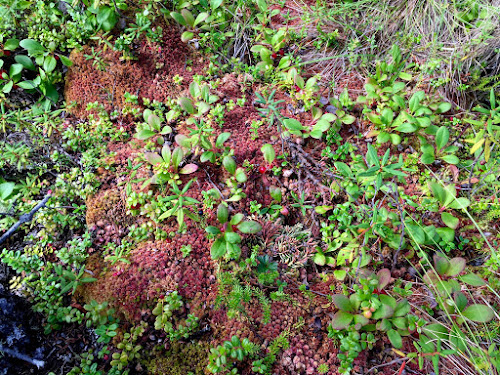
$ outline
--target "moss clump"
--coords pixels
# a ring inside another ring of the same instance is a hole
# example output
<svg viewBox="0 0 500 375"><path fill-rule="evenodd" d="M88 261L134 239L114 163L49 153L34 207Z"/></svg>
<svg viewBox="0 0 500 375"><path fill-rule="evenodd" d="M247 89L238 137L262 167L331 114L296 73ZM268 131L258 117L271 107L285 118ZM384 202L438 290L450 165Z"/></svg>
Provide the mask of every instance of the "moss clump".
<svg viewBox="0 0 500 375"><path fill-rule="evenodd" d="M207 374L206 368L208 364L208 357L210 350L210 345L207 343L182 343L178 342L173 344L171 348L167 353L160 351L157 353L155 358L149 361L146 365L149 372L153 375L185 375L191 373L197 375Z"/></svg>

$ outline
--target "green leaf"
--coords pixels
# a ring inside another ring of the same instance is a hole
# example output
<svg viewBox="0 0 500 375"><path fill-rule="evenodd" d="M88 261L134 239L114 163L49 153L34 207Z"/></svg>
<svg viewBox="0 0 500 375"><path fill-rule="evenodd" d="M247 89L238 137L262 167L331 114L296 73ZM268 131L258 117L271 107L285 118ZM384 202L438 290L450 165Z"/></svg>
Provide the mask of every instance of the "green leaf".
<svg viewBox="0 0 500 375"><path fill-rule="evenodd" d="M367 163L368 161L369 165L375 165L375 167L380 168L380 164L377 152L374 147L370 144L368 144L368 147L366 155Z"/></svg>
<svg viewBox="0 0 500 375"><path fill-rule="evenodd" d="M242 242L241 241L241 239L240 235L234 232L225 232L224 235L224 239L228 242L233 244Z"/></svg>
<svg viewBox="0 0 500 375"><path fill-rule="evenodd" d="M229 212L227 207L225 204L221 203L222 204L219 204L217 211L217 218L220 223L223 224L227 222L229 216Z"/></svg>
<svg viewBox="0 0 500 375"><path fill-rule="evenodd" d="M302 131L303 129L303 127L301 123L297 120L289 118L283 120L283 123L286 128L292 132L295 131Z"/></svg>
<svg viewBox="0 0 500 375"><path fill-rule="evenodd" d="M410 311L411 307L408 301L409 300L404 299L399 302L398 303L394 312L394 316L399 317L405 317Z"/></svg>
<svg viewBox="0 0 500 375"><path fill-rule="evenodd" d="M189 31L186 31L182 33L181 37L181 41L185 43L189 41L194 38L194 33Z"/></svg>
<svg viewBox="0 0 500 375"><path fill-rule="evenodd" d="M57 62L55 58L53 56L49 55L50 56L45 57L43 65L44 70L48 73L52 72L55 68L57 64Z"/></svg>
<svg viewBox="0 0 500 375"><path fill-rule="evenodd" d="M180 164L184 155L182 150L180 147L176 147L173 151L172 154L172 158L171 162L173 166L177 168Z"/></svg>
<svg viewBox="0 0 500 375"><path fill-rule="evenodd" d="M338 309L343 311L346 312L354 312L354 307L352 303L348 297L342 294L336 294L332 296L332 301Z"/></svg>
<svg viewBox="0 0 500 375"><path fill-rule="evenodd" d="M404 72L402 72L399 74L399 78L403 79L401 80L410 81L412 79L412 75L408 73Z"/></svg>
<svg viewBox="0 0 500 375"><path fill-rule="evenodd" d="M254 221L245 221L237 226L238 230L239 230L243 233L252 234L254 234L258 232L262 229L262 226L258 223Z"/></svg>
<svg viewBox="0 0 500 375"><path fill-rule="evenodd" d="M140 140L146 140L154 136L156 133L149 129L143 129L135 135L135 139L136 138Z"/></svg>
<svg viewBox="0 0 500 375"><path fill-rule="evenodd" d="M174 20L183 26L185 26L187 25L185 20L183 16L179 13L175 12L171 12L170 15Z"/></svg>
<svg viewBox="0 0 500 375"><path fill-rule="evenodd" d="M468 307L462 312L463 316L472 321L482 323L486 323L492 320L495 316L495 314L491 307L481 304L473 304Z"/></svg>
<svg viewBox="0 0 500 375"><path fill-rule="evenodd" d="M449 140L449 136L450 136L449 130L444 126L440 126L442 127L439 127L436 134L436 138L435 138L438 151L445 147Z"/></svg>
<svg viewBox="0 0 500 375"><path fill-rule="evenodd" d="M344 176L347 177L352 176L352 172L348 165L342 162L334 162L334 165L339 172Z"/></svg>
<svg viewBox="0 0 500 375"><path fill-rule="evenodd" d="M452 258L449 262L450 265L448 269L445 274L447 276L456 276L462 272L465 269L466 265L466 261L464 258L458 257L454 257L456 258Z"/></svg>
<svg viewBox="0 0 500 375"><path fill-rule="evenodd" d="M418 225L407 222L406 221L405 228L410 238L418 244L424 244L426 239L425 233L423 229Z"/></svg>
<svg viewBox="0 0 500 375"><path fill-rule="evenodd" d="M440 275L445 275L448 270L450 267L450 263L448 259L442 256L435 254L433 257L434 262L434 266L436 270L436 272Z"/></svg>
<svg viewBox="0 0 500 375"><path fill-rule="evenodd" d="M211 255L213 259L218 259L222 257L226 254L226 242L222 238L218 238L213 244L211 248Z"/></svg>
<svg viewBox="0 0 500 375"><path fill-rule="evenodd" d="M392 329L387 332L387 335L390 341L394 348L398 349L402 348L402 340L401 336L396 330Z"/></svg>
<svg viewBox="0 0 500 375"><path fill-rule="evenodd" d="M20 64L26 69L34 71L36 70L34 63L32 61L28 56L24 55L16 55L15 57L15 61Z"/></svg>
<svg viewBox="0 0 500 375"><path fill-rule="evenodd" d="M2 182L4 183L0 183L0 199L3 200L7 200L7 199L13 192L15 187L15 183L13 182Z"/></svg>
<svg viewBox="0 0 500 375"><path fill-rule="evenodd" d="M439 202L441 206L443 206L446 200L446 196L447 196L445 189L442 187L440 183L436 181L431 181L433 182L429 182L429 186L434 196Z"/></svg>
<svg viewBox="0 0 500 375"><path fill-rule="evenodd" d="M10 38L12 39L8 39L4 44L3 49L6 50L12 51L19 47L19 40L15 38Z"/></svg>
<svg viewBox="0 0 500 375"><path fill-rule="evenodd" d="M320 266L324 266L326 263L326 258L325 254L321 251L316 252L313 257L313 262L318 265Z"/></svg>
<svg viewBox="0 0 500 375"><path fill-rule="evenodd" d="M65 65L67 67L71 67L73 64L73 62L67 57L63 55L59 54L58 55L63 65Z"/></svg>
<svg viewBox="0 0 500 375"><path fill-rule="evenodd" d="M440 157L440 159L448 163L449 164L456 165L459 163L459 159L457 156L449 154L448 154Z"/></svg>
<svg viewBox="0 0 500 375"><path fill-rule="evenodd" d="M201 12L203 13L199 13L194 22L193 26L196 26L207 19L209 16L210 15L206 12Z"/></svg>
<svg viewBox="0 0 500 375"><path fill-rule="evenodd" d="M220 7L223 1L224 0L210 0L210 4L212 11L213 11Z"/></svg>
<svg viewBox="0 0 500 375"><path fill-rule="evenodd" d="M472 286L479 287L485 285L486 285L486 283L482 278L477 275L473 273L471 273L463 276L459 276L459 278L461 281L466 283Z"/></svg>
<svg viewBox="0 0 500 375"><path fill-rule="evenodd" d="M440 228L436 228L436 233L440 236L443 241L448 242L452 242L454 241L455 233L454 229L446 227L442 227Z"/></svg>
<svg viewBox="0 0 500 375"><path fill-rule="evenodd" d="M429 324L424 327L423 326L423 331L430 339L439 340L445 340L448 338L448 334L449 332L448 328L441 324L437 323L432 323L434 324Z"/></svg>
<svg viewBox="0 0 500 375"><path fill-rule="evenodd" d="M233 158L233 157L228 155L223 158L223 165L226 170L232 175L234 175L236 171L236 163Z"/></svg>
<svg viewBox="0 0 500 375"><path fill-rule="evenodd" d="M151 152L146 152L145 155L146 160L152 165L155 165L163 162L163 159L159 154Z"/></svg>
<svg viewBox="0 0 500 375"><path fill-rule="evenodd" d="M232 133L227 132L223 132L225 133L222 133L218 136L215 144L217 148L222 148L225 141L230 138L231 134Z"/></svg>
<svg viewBox="0 0 500 375"><path fill-rule="evenodd" d="M147 121L147 123L155 129L159 131L160 130L161 122L160 118L156 115L156 114L152 113L148 116Z"/></svg>
<svg viewBox="0 0 500 375"><path fill-rule="evenodd" d="M261 12L265 13L267 10L268 9L266 0L257 0L257 4Z"/></svg>
<svg viewBox="0 0 500 375"><path fill-rule="evenodd" d="M464 197L461 197L457 198L448 205L449 208L456 209L463 209L469 206L470 204L470 200Z"/></svg>
<svg viewBox="0 0 500 375"><path fill-rule="evenodd" d="M10 81L6 83L2 89L2 92L7 93L8 93L12 90L14 83L11 79Z"/></svg>
<svg viewBox="0 0 500 375"><path fill-rule="evenodd" d="M273 147L269 144L264 144L261 148L261 150L263 154L265 160L268 164L272 163L275 159L275 152Z"/></svg>
<svg viewBox="0 0 500 375"><path fill-rule="evenodd" d="M468 302L468 301L465 295L461 292L455 292L454 295L454 300L456 307L458 311L461 311L467 306Z"/></svg>
<svg viewBox="0 0 500 375"><path fill-rule="evenodd" d="M181 97L178 102L182 109L186 111L186 112L190 114L194 114L195 112L195 110L192 102L189 98L185 97Z"/></svg>
<svg viewBox="0 0 500 375"><path fill-rule="evenodd" d="M441 214L441 218L444 224L450 228L455 229L457 228L459 223L459 219L447 212L442 212Z"/></svg>
<svg viewBox="0 0 500 375"><path fill-rule="evenodd" d="M11 79L22 72L23 68L24 67L20 64L16 64L18 63L10 65L9 74L11 78Z"/></svg>
<svg viewBox="0 0 500 375"><path fill-rule="evenodd" d="M395 130L404 133L412 133L418 130L418 127L413 124L409 123L410 122L406 122L396 127Z"/></svg>
<svg viewBox="0 0 500 375"><path fill-rule="evenodd" d="M32 56L38 55L45 52L46 51L44 47L39 43L36 41L32 39L23 39L19 44L21 47L27 50L29 55Z"/></svg>
<svg viewBox="0 0 500 375"><path fill-rule="evenodd" d="M340 330L347 329L352 321L354 317L353 315L344 311L340 310L335 313L335 314L332 319L331 327L336 330Z"/></svg>
<svg viewBox="0 0 500 375"><path fill-rule="evenodd" d="M189 163L191 164L187 164L180 169L179 172L181 174L190 174L196 172L198 169L198 165L197 165L193 163Z"/></svg>
<svg viewBox="0 0 500 375"><path fill-rule="evenodd" d="M114 27L116 24L118 20L117 14L115 13L114 8L106 6L101 6L98 11L96 19L99 27L104 31L111 31Z"/></svg>
<svg viewBox="0 0 500 375"><path fill-rule="evenodd" d="M215 235L220 234L221 232L217 227L213 226L209 226L205 228L205 231L208 233Z"/></svg>
<svg viewBox="0 0 500 375"><path fill-rule="evenodd" d="M343 270L335 270L334 273L334 277L338 280L340 281L344 280L347 275L347 271Z"/></svg>
<svg viewBox="0 0 500 375"><path fill-rule="evenodd" d="M440 114L447 112L451 109L452 105L449 103L445 102L442 102L438 105L437 109L437 113L441 113Z"/></svg>

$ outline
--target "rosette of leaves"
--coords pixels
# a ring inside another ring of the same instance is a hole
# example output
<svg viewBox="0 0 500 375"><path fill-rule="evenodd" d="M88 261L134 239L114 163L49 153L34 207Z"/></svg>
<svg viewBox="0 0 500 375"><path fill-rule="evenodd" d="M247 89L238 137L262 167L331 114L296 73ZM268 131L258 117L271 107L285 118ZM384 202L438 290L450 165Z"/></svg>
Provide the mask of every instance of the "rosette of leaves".
<svg viewBox="0 0 500 375"><path fill-rule="evenodd" d="M286 70L291 64L290 56L283 56L278 52L285 46L287 35L287 31L283 28L276 31L266 29L263 33L264 42L263 40L260 44L254 45L251 49L251 51L259 56L261 61L258 62L256 66L262 71L273 72ZM276 14L280 13L274 10L275 15Z"/></svg>
<svg viewBox="0 0 500 375"><path fill-rule="evenodd" d="M332 123L337 119L336 115L329 113L323 114L319 108L313 107L312 113L313 115L312 124L309 126L305 126L301 124L298 120L290 118L283 119L283 124L286 130L283 134L285 136L289 136L289 134L292 134L302 138L306 138L311 137L317 139L321 139L324 133L328 131Z"/></svg>
<svg viewBox="0 0 500 375"><path fill-rule="evenodd" d="M441 309L445 311L449 314L460 314L455 321L459 324L463 324L466 319L476 322L485 323L491 321L495 315L491 307L483 304L469 304L468 299L462 291L463 289L460 281L467 284L478 287L486 285L485 281L474 273L458 276L465 270L466 264L466 259L459 257L449 259L444 256L436 254L433 258L433 267L424 273L423 280L436 291L436 301Z"/></svg>
<svg viewBox="0 0 500 375"><path fill-rule="evenodd" d="M247 177L243 168L239 167L237 168L233 157L228 155L223 158L222 162L223 166L230 175L230 176L226 181L226 185L230 188L231 192L231 196L225 201L232 202L239 201L247 196L239 185L247 181Z"/></svg>
<svg viewBox="0 0 500 375"><path fill-rule="evenodd" d="M439 181L429 181L429 186L435 199L437 200L438 206L430 211L441 213L441 218L443 222L448 228L440 231L441 237L445 236L451 241L453 241L455 230L459 224L459 219L447 211L450 210L458 210L467 208L470 204L470 200L464 197L457 197L457 193L455 185L451 184L444 187Z"/></svg>
<svg viewBox="0 0 500 375"><path fill-rule="evenodd" d="M222 226L220 229L214 226L208 226L205 231L217 237L212 245L211 250L211 255L213 259L218 259L222 258L231 259L239 259L241 252L240 244L241 242L241 236L238 232L249 234L254 234L260 231L262 228L260 224L254 221L243 221L244 215L240 213L235 214L229 220L229 211L227 206L223 203L218 205L217 214L217 219Z"/></svg>
<svg viewBox="0 0 500 375"><path fill-rule="evenodd" d="M257 260L258 264L257 267L257 271L258 281L264 285L268 285L273 284L276 279L279 275L277 262L274 262L272 258L268 254L263 256L257 256Z"/></svg>
<svg viewBox="0 0 500 375"><path fill-rule="evenodd" d="M193 39L195 34L194 33L198 25L199 25L209 17L209 14L206 12L202 12L198 14L195 18L191 11L185 8L178 12L171 12L170 15L174 20L182 26L184 26L187 30L182 33L181 38L182 42L187 42Z"/></svg>
<svg viewBox="0 0 500 375"><path fill-rule="evenodd" d="M208 136L201 136L200 141L202 148L205 150L200 157L200 161L203 162L210 161L211 163L215 163L223 157L229 155L231 151L229 147L224 145L231 135L231 133L227 132L222 132L217 138L214 145L211 143Z"/></svg>
<svg viewBox="0 0 500 375"><path fill-rule="evenodd" d="M238 336L232 336L231 341L226 341L221 345L216 348L210 348L209 361L207 368L211 373L222 373L227 371L231 374L236 374L238 373L236 369L230 370L235 360L242 361L249 355L254 354L259 348L247 338L240 340Z"/></svg>
<svg viewBox="0 0 500 375"><path fill-rule="evenodd" d="M449 131L446 126L442 126L437 129L435 136L435 147L427 142L422 143L421 147L422 155L421 159L422 163L427 164L432 164L437 158L445 162L450 164L455 165L459 163L459 159L454 153L458 151L458 147L453 145L446 147L448 143L450 135Z"/></svg>
<svg viewBox="0 0 500 375"><path fill-rule="evenodd" d="M151 138L159 134L157 141L160 145L164 144L164 140L163 136L172 133L172 129L170 126L166 125L162 127L162 122L159 116L156 115L153 111L149 109L144 109L143 116L145 123L140 131L135 134L135 138L142 140L146 140Z"/></svg>
<svg viewBox="0 0 500 375"><path fill-rule="evenodd" d="M195 164L187 164L181 168L179 167L185 155L181 147L175 147L173 152L168 144L164 144L160 154L152 152L146 152L145 155L146 160L154 167L154 175L144 183L146 184L163 184L167 183L176 184L180 184L179 174L190 174L195 172L199 167Z"/></svg>
<svg viewBox="0 0 500 375"><path fill-rule="evenodd" d="M174 194L161 199L163 204L170 205L168 206L172 207L159 216L158 220L160 221L176 215L179 227L179 231L183 231L185 228L184 219L186 216L195 221L199 220L197 216L186 207L201 203L199 201L193 198L185 195L195 180L196 179L192 179L180 190L177 184L172 184L170 191Z"/></svg>
<svg viewBox="0 0 500 375"><path fill-rule="evenodd" d="M376 275L369 278L360 280L361 286L355 285L355 292L348 296L341 294L332 295L333 302L339 310L333 315L331 327L335 330L360 331L368 332L379 331L386 333L392 345L397 349L402 348L402 336L407 336L419 327L423 326L424 322L417 319L409 314L410 310L410 303L405 299L399 300L389 295L383 289L389 284L392 275L388 269L382 269Z"/></svg>
<svg viewBox="0 0 500 375"><path fill-rule="evenodd" d="M196 82L192 82L189 87L190 93L193 99L186 97L180 97L178 100L178 105L186 112L190 115L197 117L201 117L211 109L210 105L218 101L218 96L210 94L209 86L205 84L201 86ZM190 118L185 122L189 125L195 122L195 118Z"/></svg>
<svg viewBox="0 0 500 375"><path fill-rule="evenodd" d="M27 51L27 55L22 54L18 54L14 57L15 63L11 64L7 72L3 72L0 78L0 85L4 80L2 92L9 93L13 88L16 85L30 92L37 92L42 94L45 99L41 102L46 108L50 108L51 104L55 104L59 100L59 95L54 85L54 77L53 73L57 66L56 56L66 66L71 66L73 62L65 56L55 53L56 47L55 43L51 43L48 49L33 39L24 39L20 41L14 38L6 41L4 46L4 50L13 51L20 47ZM24 69L35 72L37 76L32 80L22 80L22 73ZM4 61L0 59L0 69L3 69ZM34 58L35 62L31 59Z"/></svg>
<svg viewBox="0 0 500 375"><path fill-rule="evenodd" d="M436 114L441 114L450 110L452 104L445 102L433 103L429 104L425 103L426 96L424 91L418 91L413 94L395 120L392 125L395 129L397 131L404 133L414 133L418 132L422 129L427 129L429 134L432 134L436 129L430 125L436 120Z"/></svg>

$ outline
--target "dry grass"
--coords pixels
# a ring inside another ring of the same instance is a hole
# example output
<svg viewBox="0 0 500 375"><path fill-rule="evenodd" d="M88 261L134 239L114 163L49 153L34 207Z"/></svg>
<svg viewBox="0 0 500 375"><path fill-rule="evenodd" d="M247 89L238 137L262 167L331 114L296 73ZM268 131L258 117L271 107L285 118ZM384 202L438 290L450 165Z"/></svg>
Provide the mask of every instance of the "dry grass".
<svg viewBox="0 0 500 375"><path fill-rule="evenodd" d="M424 64L432 59L439 62L437 69L423 78L441 79L443 84L440 88L442 95L453 103L463 108L469 108L483 98L492 86L497 88L500 83L500 0L487 1L481 0L459 0L452 2L445 0L368 0L349 3L338 1L318 6L311 6L298 0L287 2L287 8L303 19L302 22L294 22L290 29L308 34L307 43L303 45L302 60L315 72L321 72L324 82L338 79L338 73L356 69L364 73L373 69L375 61L387 58L389 50L394 43L399 44L402 50L411 56L413 61ZM322 46L318 49L314 45L314 41L322 41L321 36L335 31L339 32L336 45L332 47ZM473 9L477 9L478 16L468 22L463 20L463 13L472 13ZM462 88L466 85L470 86L464 92Z"/></svg>

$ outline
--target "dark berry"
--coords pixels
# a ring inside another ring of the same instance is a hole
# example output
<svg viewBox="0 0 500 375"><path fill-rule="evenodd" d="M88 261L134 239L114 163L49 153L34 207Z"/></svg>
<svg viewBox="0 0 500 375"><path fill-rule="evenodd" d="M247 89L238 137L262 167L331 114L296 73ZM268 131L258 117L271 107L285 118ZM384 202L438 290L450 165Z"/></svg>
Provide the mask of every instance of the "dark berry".
<svg viewBox="0 0 500 375"><path fill-rule="evenodd" d="M264 174L267 170L268 169L264 166L260 166L258 170L260 172L258 173Z"/></svg>
<svg viewBox="0 0 500 375"><path fill-rule="evenodd" d="M282 57L284 55L284 51L285 50L281 49L280 48L279 53Z"/></svg>
<svg viewBox="0 0 500 375"><path fill-rule="evenodd" d="M277 58L277 54L275 53L274 53L271 55L272 59L276 59Z"/></svg>

